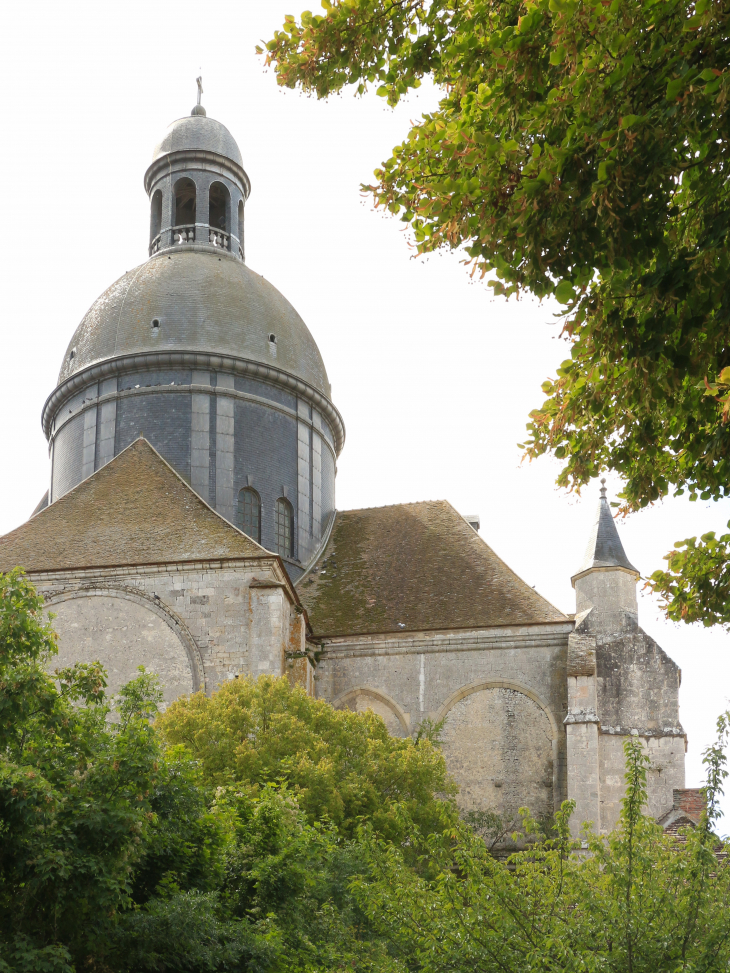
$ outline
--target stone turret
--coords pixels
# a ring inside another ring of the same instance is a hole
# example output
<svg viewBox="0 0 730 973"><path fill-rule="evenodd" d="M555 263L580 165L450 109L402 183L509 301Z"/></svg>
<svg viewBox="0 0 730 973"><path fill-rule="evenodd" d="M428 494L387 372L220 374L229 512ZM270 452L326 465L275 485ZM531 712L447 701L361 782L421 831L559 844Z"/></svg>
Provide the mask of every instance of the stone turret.
<svg viewBox="0 0 730 973"><path fill-rule="evenodd" d="M684 789L684 760L686 738L679 720L678 693L681 675L679 668L638 624L636 585L640 574L626 555L607 501L604 479L595 521L581 567L571 580L576 592L575 630L569 637L567 664L568 713L565 719L568 766L568 795L577 803L572 825L577 833L583 821L591 821L597 831L605 832L616 826L624 793L624 742L628 736L639 737L650 759L647 782L648 812L659 818L672 804L674 789Z"/></svg>

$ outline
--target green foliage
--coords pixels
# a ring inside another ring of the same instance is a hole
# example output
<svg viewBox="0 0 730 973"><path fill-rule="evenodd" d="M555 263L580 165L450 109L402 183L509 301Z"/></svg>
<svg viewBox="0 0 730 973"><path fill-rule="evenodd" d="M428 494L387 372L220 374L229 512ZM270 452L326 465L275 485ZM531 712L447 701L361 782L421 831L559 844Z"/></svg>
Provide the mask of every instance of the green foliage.
<svg viewBox="0 0 730 973"><path fill-rule="evenodd" d="M606 837L585 829L580 841L571 840L569 820L574 807L567 801L556 816L554 837L542 838L524 808L524 829L539 839L504 863L491 856L483 843L462 825L449 829L450 845L414 830L414 841L439 869L431 880L408 870L398 849L374 838L370 843L372 879L356 881L357 895L372 921L422 973L548 973L655 973L659 971L722 971L730 962L730 938L726 918L730 895L730 867L716 856L719 845L711 830L724 771L723 747L727 740L727 721L721 720L719 745L708 752L708 813L700 827L688 831L681 841L664 835L661 828L645 814L647 758L638 739L630 738L625 745L627 787L618 828Z"/></svg>
<svg viewBox="0 0 730 973"><path fill-rule="evenodd" d="M311 823L327 818L343 835L354 836L361 819L365 819L385 837L396 841L404 836L395 808L399 805L407 807L418 825L428 832L443 811L435 794L450 795L456 790L447 776L443 756L426 736L417 741L390 737L382 720L371 712L336 711L325 702L312 699L299 687L291 688L286 678L261 677L257 682L242 678L225 684L210 698L201 693L176 701L158 721L159 730L170 744L183 745L200 765L203 780L209 785L248 784L255 788L277 781L287 781Z"/></svg>
<svg viewBox="0 0 730 973"><path fill-rule="evenodd" d="M490 854L488 843L500 840L506 826L492 814L472 815L473 828L458 819L452 801L435 800L433 788L446 784L442 757L425 736L438 737L436 725L418 742L388 739L382 721L370 714L339 713L275 679L230 684L207 701L197 697L178 703L162 718L166 737L187 735L190 750L177 742L164 749L153 723L160 691L145 673L124 688L112 710L98 665L47 675L56 646L39 597L20 571L0 577L0 711L17 713L14 724L6 723L0 757L0 973L318 973L347 969L362 973L498 973L640 973L726 970L730 964L730 868L714 835L726 770L730 714L718 720L718 741L705 753L707 809L699 826L677 842L645 815L647 758L637 737L626 742L627 788L618 829L605 837L585 830L579 843L570 838L571 803L564 803L547 838L523 808L520 851L504 863ZM342 804L331 802L341 788Z"/></svg>
<svg viewBox="0 0 730 973"><path fill-rule="evenodd" d="M208 788L203 770L182 747L164 747L152 724L161 695L153 679L145 673L122 689L114 707L104 694L105 675L98 664L48 673L57 646L40 598L20 570L0 578L0 973L78 973L81 969L105 973L303 973L346 968L366 973L400 970L348 889L351 878L367 869L361 847L328 824L309 824L293 793L277 784ZM406 782L397 793L419 801L429 772L437 783L443 778L442 759L426 744L420 747L421 777L416 771L419 759L407 754L398 764ZM377 764L381 722L360 721L375 739L350 755L362 775ZM264 723L282 713L280 685L259 692ZM337 740L356 743L356 731L345 728L330 738L330 760ZM271 767L287 764L278 748ZM303 710L291 696L292 718ZM273 739L264 731L259 743L270 747Z"/></svg>
<svg viewBox="0 0 730 973"><path fill-rule="evenodd" d="M160 693L144 673L121 692L115 722L109 721L110 707L103 694L104 674L98 665L76 666L48 675L46 669L57 648L43 611L43 602L19 570L0 576L0 920L0 955L10 969L69 969L95 947L118 911L130 903L131 873L152 814L148 797L161 751L149 722Z"/></svg>
<svg viewBox="0 0 730 973"><path fill-rule="evenodd" d="M604 469L615 469L624 479L623 510L638 510L670 492L719 499L730 491L730 350L728 340L730 266L728 164L730 145L730 8L719 0L409 0L325 0L323 16L290 17L267 45L266 58L283 86L300 86L322 98L351 84L360 92L370 83L393 105L427 75L444 91L437 109L416 122L368 187L376 202L410 225L417 252L462 247L476 275L488 275L496 293L510 295L526 289L541 297L553 294L564 307L563 324L571 355L543 387L547 401L531 414L525 453L532 458L551 451L565 462L558 483L577 489ZM688 570L674 558L675 580L656 575L654 583L667 598L671 617L728 622L716 605L730 601L730 577L716 570L719 551L696 544Z"/></svg>

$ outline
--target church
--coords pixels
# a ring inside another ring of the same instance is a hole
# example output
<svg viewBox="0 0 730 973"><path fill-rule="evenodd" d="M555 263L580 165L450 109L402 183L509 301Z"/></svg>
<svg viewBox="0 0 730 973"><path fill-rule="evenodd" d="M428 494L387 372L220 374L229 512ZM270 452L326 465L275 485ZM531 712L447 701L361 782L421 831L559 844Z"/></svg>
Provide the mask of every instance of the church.
<svg viewBox="0 0 730 973"><path fill-rule="evenodd" d="M650 758L649 813L673 827L696 819L696 792L683 789L686 737L679 720L680 669L639 626L636 589L640 573L627 559L603 488L584 559L575 574L576 613L566 616L513 573L481 537L478 517L463 516L444 500L339 512L335 498L337 460L345 444L345 424L333 400L325 366L311 331L285 297L245 263L245 209L252 186L232 134L197 104L190 115L173 122L156 148L143 180L150 200L148 259L116 280L93 304L72 336L41 417L50 455L49 489L28 521L0 539L0 572L21 565L44 596L59 636L60 664L101 659L114 692L144 666L159 675L166 705L182 694L214 691L222 682L242 676L283 675L334 707L375 711L395 736L414 735L425 720L443 724L441 745L463 809L492 810L510 821L524 804L539 818L548 818L566 797L576 801L575 823L590 821L604 833L616 824L623 792L623 742L638 735Z"/></svg>

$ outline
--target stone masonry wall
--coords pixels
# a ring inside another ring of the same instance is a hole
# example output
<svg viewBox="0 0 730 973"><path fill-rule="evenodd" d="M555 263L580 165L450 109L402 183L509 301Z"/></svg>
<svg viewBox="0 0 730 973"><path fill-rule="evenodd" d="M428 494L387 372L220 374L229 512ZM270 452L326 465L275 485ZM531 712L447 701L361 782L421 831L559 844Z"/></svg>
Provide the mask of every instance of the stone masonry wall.
<svg viewBox="0 0 730 973"><path fill-rule="evenodd" d="M423 719L446 720L442 738L447 764L461 789L459 800L464 808L489 809L511 816L524 803L537 815L549 814L567 795L567 781L564 721L567 711L566 656L570 623L442 633L415 633L328 640L316 672L316 695L337 705L359 710L370 708L384 717L391 732L401 736L415 731Z"/></svg>
<svg viewBox="0 0 730 973"><path fill-rule="evenodd" d="M631 576L612 572L597 572L594 578L608 587L605 602L600 603L600 587L594 585L597 605L577 616L575 632L571 635L568 656L568 728L569 796L576 801L575 830L585 821L592 821L595 828L605 832L616 826L625 790L625 761L623 747L627 737L639 737L651 760L647 780L648 812L657 818L671 808L674 789L683 788L686 739L679 717L680 670L652 638L640 628L627 596L616 605L614 579Z"/></svg>
<svg viewBox="0 0 730 973"><path fill-rule="evenodd" d="M647 777L648 813L655 818L660 816L673 806L673 789L685 787L685 754L686 742L684 736L667 736L663 737L639 737L650 759ZM601 830L610 831L616 824L620 815L621 803L625 793L625 760L623 750L626 735L601 733L599 737L599 768L601 780L600 800L601 810Z"/></svg>
<svg viewBox="0 0 730 973"><path fill-rule="evenodd" d="M290 598L281 565L275 557L175 564L30 575L52 611L56 613L62 664L77 660L100 659L109 670L114 689L135 676L141 663L159 674L167 703L181 693L203 689L207 692L242 673L257 676L265 671L279 676L285 673L285 652L304 643L304 621Z"/></svg>

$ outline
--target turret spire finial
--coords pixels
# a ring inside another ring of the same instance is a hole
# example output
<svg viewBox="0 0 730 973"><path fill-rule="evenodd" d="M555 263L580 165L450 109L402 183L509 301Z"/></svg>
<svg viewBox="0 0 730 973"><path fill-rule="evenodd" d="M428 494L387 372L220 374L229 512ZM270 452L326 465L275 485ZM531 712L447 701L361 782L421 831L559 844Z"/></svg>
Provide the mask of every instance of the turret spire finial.
<svg viewBox="0 0 730 973"><path fill-rule="evenodd" d="M601 488L600 493L602 499L606 499L607 495L607 490L605 485L606 483L606 479L602 477L601 481Z"/></svg>
<svg viewBox="0 0 730 973"><path fill-rule="evenodd" d="M206 114L205 108L201 105L201 99L203 91L202 82L202 73L196 78L197 90L198 88L197 102L190 114L194 116L200 115L205 116Z"/></svg>

